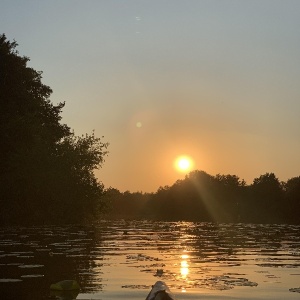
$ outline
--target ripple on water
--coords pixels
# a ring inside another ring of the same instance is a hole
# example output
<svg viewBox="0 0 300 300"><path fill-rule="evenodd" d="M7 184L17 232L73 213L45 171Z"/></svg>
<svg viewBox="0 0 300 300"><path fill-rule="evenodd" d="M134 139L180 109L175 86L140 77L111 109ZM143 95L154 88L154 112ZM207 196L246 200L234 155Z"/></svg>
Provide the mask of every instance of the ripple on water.
<svg viewBox="0 0 300 300"><path fill-rule="evenodd" d="M34 268L39 268L44 267L44 265L34 264L30 265L21 265L17 267L26 269L29 268L27 269Z"/></svg>

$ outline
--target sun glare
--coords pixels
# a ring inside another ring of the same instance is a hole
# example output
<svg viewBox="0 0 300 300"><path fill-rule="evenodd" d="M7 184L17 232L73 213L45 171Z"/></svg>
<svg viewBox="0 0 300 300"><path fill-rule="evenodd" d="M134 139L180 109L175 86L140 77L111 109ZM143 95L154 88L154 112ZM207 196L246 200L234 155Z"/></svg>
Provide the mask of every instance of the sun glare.
<svg viewBox="0 0 300 300"><path fill-rule="evenodd" d="M191 158L190 158L186 156L181 156L177 158L175 164L176 169L182 172L186 172L190 170L191 170L192 166L193 166L193 162L192 162Z"/></svg>

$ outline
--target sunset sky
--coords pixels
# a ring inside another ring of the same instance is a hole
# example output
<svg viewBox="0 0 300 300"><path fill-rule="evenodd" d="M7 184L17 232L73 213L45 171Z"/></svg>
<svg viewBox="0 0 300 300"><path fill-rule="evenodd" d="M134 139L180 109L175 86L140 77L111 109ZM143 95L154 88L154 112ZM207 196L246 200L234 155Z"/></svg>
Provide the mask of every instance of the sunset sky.
<svg viewBox="0 0 300 300"><path fill-rule="evenodd" d="M31 58L30 66L43 72L43 82L54 90L51 98L54 103L66 101L62 121L74 129L76 134L91 133L93 129L98 137L104 136L103 142L109 142L109 154L103 166L96 174L106 187L112 186L122 191L132 191L155 192L159 186L171 185L178 179L182 179L189 170L182 172L173 166L179 156L191 157L193 169L202 170L212 175L221 174L236 175L250 184L254 178L271 171L282 181L300 175L300 0L253 0L249 1L237 0L202 1L198 0L123 0L92 1L62 0L18 0L0 0L0 33L5 33L8 39L18 41L20 54Z"/></svg>

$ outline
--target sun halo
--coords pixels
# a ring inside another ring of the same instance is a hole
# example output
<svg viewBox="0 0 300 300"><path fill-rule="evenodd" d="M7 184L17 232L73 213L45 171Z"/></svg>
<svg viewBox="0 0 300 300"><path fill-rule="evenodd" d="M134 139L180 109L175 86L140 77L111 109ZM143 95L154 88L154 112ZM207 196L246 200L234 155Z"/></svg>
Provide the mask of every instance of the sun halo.
<svg viewBox="0 0 300 300"><path fill-rule="evenodd" d="M177 158L175 162L175 167L178 171L183 172L185 172L190 171L193 166L193 162L191 158L187 156L181 156Z"/></svg>

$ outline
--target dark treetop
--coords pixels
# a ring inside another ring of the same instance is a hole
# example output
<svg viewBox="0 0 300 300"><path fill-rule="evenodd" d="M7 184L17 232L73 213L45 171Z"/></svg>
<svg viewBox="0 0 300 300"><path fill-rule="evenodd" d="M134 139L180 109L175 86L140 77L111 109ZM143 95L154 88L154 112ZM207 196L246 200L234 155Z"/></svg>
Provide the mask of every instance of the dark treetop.
<svg viewBox="0 0 300 300"><path fill-rule="evenodd" d="M103 163L107 145L98 138L93 133L78 137L67 125L61 123L61 114L64 103L54 104L49 100L52 90L41 82L42 73L27 66L29 58L20 56L16 48L17 44L7 40L5 35L0 35L0 139L1 143L0 152L0 199L1 203L0 218L0 224L23 223L37 223L78 222L88 218L104 206L101 200L103 186L95 177L93 171Z"/></svg>

